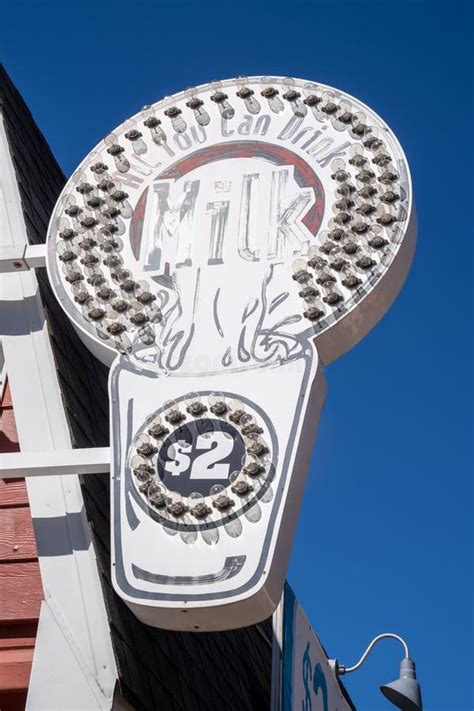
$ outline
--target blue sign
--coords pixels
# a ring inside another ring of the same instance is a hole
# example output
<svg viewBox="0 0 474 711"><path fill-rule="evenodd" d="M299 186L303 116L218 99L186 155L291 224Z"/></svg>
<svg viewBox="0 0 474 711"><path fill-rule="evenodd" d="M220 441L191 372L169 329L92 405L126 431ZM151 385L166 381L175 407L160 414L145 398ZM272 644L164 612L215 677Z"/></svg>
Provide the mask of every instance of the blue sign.
<svg viewBox="0 0 474 711"><path fill-rule="evenodd" d="M356 711L344 688L335 675L330 666L325 652L317 636L311 627L290 586L286 583L284 592L283 615L283 639L282 684L283 711Z"/></svg>

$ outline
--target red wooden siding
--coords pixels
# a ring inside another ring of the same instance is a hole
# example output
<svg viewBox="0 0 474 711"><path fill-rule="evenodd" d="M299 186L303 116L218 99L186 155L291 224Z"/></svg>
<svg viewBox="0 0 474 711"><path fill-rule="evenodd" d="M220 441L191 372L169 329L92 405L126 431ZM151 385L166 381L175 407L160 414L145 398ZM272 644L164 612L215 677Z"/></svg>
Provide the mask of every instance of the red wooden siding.
<svg viewBox="0 0 474 711"><path fill-rule="evenodd" d="M25 482L21 479L7 480L0 480L0 711L20 711L25 708L41 602L43 594L36 547ZM19 450L18 439L10 391L7 381L0 404L0 452L13 452Z"/></svg>

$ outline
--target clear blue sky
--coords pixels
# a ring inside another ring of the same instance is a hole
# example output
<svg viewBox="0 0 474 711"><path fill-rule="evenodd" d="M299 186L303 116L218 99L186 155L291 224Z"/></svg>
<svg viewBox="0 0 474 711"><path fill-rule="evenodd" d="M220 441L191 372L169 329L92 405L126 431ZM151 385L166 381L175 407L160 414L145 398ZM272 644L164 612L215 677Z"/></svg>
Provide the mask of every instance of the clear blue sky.
<svg viewBox="0 0 474 711"><path fill-rule="evenodd" d="M419 240L414 265L405 287L390 312L361 344L327 369L329 387L288 578L329 653L350 665L374 634L387 630L406 635L417 663L427 711L472 711L472 455L472 379L471 364L472 250L472 27L471 3L417 1L287 2L197 2L24 2L7 0L2 9L1 56L67 175L103 135L142 106L188 86L236 75L267 74L293 75L333 85L351 93L374 108L391 125L403 145L411 166L419 219ZM380 695L377 685L397 676L400 651L395 642L385 642L360 672L347 678L347 686L360 711L381 711L392 708Z"/></svg>

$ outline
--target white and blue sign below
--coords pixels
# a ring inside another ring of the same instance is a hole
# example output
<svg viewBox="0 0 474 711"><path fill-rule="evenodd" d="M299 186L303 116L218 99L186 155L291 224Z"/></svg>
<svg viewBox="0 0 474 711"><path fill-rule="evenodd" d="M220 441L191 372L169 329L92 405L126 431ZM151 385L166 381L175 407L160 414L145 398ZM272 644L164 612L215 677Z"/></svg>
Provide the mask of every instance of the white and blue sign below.
<svg viewBox="0 0 474 711"><path fill-rule="evenodd" d="M283 700L282 711L356 711L345 690L336 677L329 665L327 656L317 636L309 623L290 586L285 584L284 600L282 683Z"/></svg>

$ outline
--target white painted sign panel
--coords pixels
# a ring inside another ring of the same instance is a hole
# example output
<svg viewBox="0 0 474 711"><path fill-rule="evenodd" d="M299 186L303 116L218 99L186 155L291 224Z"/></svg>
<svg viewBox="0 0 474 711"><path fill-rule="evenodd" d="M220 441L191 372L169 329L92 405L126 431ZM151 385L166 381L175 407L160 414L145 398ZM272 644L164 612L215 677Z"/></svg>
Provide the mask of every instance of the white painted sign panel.
<svg viewBox="0 0 474 711"><path fill-rule="evenodd" d="M58 299L89 349L110 366L112 570L116 590L146 623L174 629L211 630L247 625L269 616L279 602L325 388L322 366L355 344L385 312L403 282L413 253L415 225L409 171L394 134L372 110L342 92L302 80L256 77L218 82L182 92L150 106L115 129L86 158L64 188L51 220L48 241L48 272Z"/></svg>

